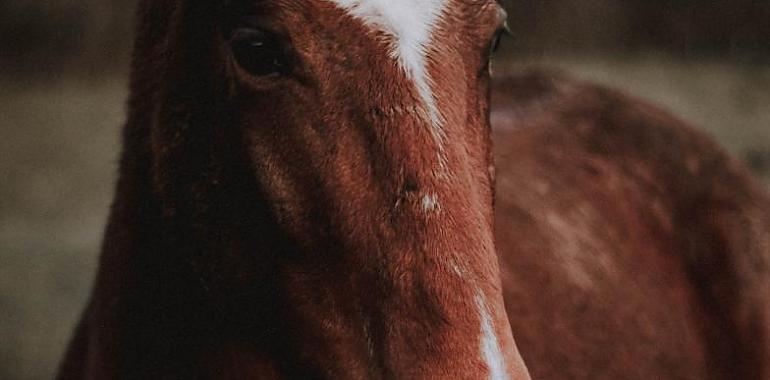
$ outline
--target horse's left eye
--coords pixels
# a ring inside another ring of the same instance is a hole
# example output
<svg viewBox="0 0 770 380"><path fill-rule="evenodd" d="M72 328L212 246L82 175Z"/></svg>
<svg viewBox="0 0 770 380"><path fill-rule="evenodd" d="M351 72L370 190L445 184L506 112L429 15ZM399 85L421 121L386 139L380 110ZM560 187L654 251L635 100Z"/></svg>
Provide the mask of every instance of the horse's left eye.
<svg viewBox="0 0 770 380"><path fill-rule="evenodd" d="M263 30L252 28L240 28L233 31L230 40L230 46L234 57L238 64L245 70L251 74L257 76L263 76L275 74L280 75L286 75L291 73L293 64L291 58L290 50L287 45L279 35Z"/></svg>
<svg viewBox="0 0 770 380"><path fill-rule="evenodd" d="M489 53L491 54L495 53L499 49L501 41L504 35L510 34L508 27L505 25L497 30L494 35L489 48Z"/></svg>

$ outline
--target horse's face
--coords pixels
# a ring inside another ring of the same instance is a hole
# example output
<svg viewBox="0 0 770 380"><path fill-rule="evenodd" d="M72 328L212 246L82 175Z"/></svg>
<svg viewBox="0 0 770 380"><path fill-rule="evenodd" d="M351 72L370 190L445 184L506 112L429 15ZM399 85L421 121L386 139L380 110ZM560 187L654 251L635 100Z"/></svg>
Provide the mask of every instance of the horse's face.
<svg viewBox="0 0 770 380"><path fill-rule="evenodd" d="M524 373L504 312L492 233L493 180L488 114L489 54L506 15L493 0L231 0L220 22L220 44L215 50L229 84L228 101L259 192L290 248L277 256L274 277L278 278L283 324L288 331L291 360L326 378L503 378Z"/></svg>

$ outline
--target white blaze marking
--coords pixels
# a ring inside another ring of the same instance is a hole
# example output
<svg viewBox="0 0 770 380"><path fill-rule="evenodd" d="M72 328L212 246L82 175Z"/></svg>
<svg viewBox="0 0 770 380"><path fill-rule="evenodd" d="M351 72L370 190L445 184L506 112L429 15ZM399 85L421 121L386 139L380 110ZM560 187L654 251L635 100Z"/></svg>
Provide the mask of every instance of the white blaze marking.
<svg viewBox="0 0 770 380"><path fill-rule="evenodd" d="M488 307L480 294L476 295L476 303L480 316L480 328L481 332L480 339L480 353L486 364L489 370L489 380L508 380L509 378L497 336L495 332L493 324Z"/></svg>
<svg viewBox="0 0 770 380"><path fill-rule="evenodd" d="M443 119L439 111L432 90L432 80L428 72L427 65L428 44L431 42L433 31L445 7L447 0L331 0L351 15L360 20L366 25L382 32L394 39L394 43L390 52L391 57L397 60L407 76L413 83L425 108L426 116L432 127L430 131L440 146L443 138Z"/></svg>

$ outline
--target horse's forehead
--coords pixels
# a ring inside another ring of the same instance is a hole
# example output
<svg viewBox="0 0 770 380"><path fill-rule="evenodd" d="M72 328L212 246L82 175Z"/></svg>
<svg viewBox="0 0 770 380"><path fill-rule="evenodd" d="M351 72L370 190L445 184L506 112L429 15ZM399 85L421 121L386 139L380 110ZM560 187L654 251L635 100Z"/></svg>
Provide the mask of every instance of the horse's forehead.
<svg viewBox="0 0 770 380"><path fill-rule="evenodd" d="M383 33L393 38L398 43L409 46L415 50L422 50L432 38L435 31L440 27L446 30L454 30L460 27L477 26L481 29L486 29L482 15L494 10L498 15L506 14L495 0L311 0L334 4L344 12L361 22L370 29Z"/></svg>
<svg viewBox="0 0 770 380"><path fill-rule="evenodd" d="M451 0L329 0L349 14L370 26L401 39L420 39L425 38L435 24L449 9Z"/></svg>
<svg viewBox="0 0 770 380"><path fill-rule="evenodd" d="M389 36L391 40L388 53L391 57L397 60L408 78L413 82L420 97L428 119L433 126L434 137L438 138L441 127L441 116L431 89L431 79L427 67L427 56L434 33L438 25L448 12L452 11L452 0L329 0L351 16L363 23L366 27Z"/></svg>

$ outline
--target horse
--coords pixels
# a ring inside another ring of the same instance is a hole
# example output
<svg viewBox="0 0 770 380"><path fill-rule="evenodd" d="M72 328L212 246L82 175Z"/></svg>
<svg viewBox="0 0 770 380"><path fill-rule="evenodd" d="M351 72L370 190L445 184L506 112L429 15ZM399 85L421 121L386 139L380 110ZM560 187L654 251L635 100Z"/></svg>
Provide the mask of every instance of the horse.
<svg viewBox="0 0 770 380"><path fill-rule="evenodd" d="M93 292L60 368L58 379L286 379L449 379L770 377L768 354L768 197L739 164L686 124L639 100L603 88L540 72L490 83L490 57L504 31L505 11L492 0L141 0L118 181ZM490 112L490 92L497 105Z"/></svg>

